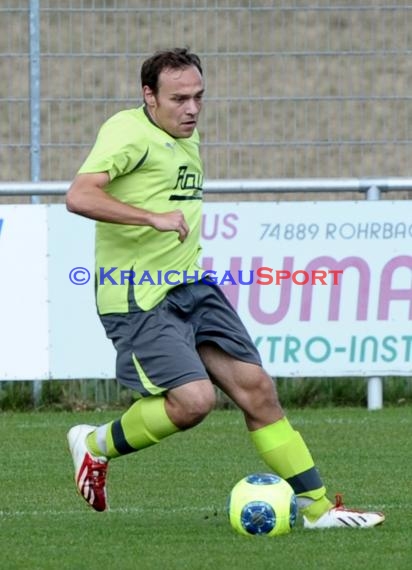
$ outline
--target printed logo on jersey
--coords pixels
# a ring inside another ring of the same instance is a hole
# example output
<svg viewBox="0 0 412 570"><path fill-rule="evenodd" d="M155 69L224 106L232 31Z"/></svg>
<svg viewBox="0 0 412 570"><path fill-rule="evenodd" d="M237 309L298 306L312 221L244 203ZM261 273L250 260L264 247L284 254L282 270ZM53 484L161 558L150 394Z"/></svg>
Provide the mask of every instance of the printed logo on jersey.
<svg viewBox="0 0 412 570"><path fill-rule="evenodd" d="M202 200L203 176L200 172L190 172L187 165L179 166L176 183L172 189L180 193L174 193L170 195L169 200L173 201L194 200Z"/></svg>

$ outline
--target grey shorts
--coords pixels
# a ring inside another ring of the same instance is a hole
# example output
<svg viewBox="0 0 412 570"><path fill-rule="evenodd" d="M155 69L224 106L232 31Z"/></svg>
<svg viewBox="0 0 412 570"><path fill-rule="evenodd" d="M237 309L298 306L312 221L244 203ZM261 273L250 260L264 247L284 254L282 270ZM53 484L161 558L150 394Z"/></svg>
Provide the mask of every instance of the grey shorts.
<svg viewBox="0 0 412 570"><path fill-rule="evenodd" d="M198 282L175 287L159 305L148 311L136 310L125 314L109 314L100 317L109 339L111 339L117 351L116 370L117 378L120 383L139 392L142 396L157 395L167 390L192 381L209 377L204 365L197 351L197 347L203 342L212 342L219 346L222 350L241 361L262 365L259 353L239 317L219 287Z"/></svg>

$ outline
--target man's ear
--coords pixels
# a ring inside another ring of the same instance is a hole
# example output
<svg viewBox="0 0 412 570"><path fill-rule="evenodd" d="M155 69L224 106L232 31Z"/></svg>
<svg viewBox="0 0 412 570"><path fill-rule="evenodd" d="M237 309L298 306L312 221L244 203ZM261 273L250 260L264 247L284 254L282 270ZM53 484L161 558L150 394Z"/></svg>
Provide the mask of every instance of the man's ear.
<svg viewBox="0 0 412 570"><path fill-rule="evenodd" d="M156 103L155 96L151 88L147 86L143 86L143 97L145 102L147 106L152 108L155 107Z"/></svg>

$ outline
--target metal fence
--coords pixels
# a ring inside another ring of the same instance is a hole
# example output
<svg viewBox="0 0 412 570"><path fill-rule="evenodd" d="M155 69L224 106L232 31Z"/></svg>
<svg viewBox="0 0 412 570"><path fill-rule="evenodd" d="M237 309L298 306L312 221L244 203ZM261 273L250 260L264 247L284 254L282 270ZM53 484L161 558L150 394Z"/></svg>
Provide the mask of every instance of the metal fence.
<svg viewBox="0 0 412 570"><path fill-rule="evenodd" d="M200 129L203 140L203 155L210 189L240 189L242 179L252 181L253 191L337 192L344 187L350 191L375 193L385 189L410 191L412 171L410 127L412 123L411 57L412 51L412 5L397 1L303 0L89 0L0 0L0 180L3 194L19 194L14 185L21 181L26 189L20 194L31 194L25 183L70 180L86 155L103 120L120 109L140 104L139 68L144 58L157 49L187 44L203 58L207 89ZM368 398L371 407L381 407L382 387L380 378L369 379ZM240 190L251 190L250 184Z"/></svg>
<svg viewBox="0 0 412 570"><path fill-rule="evenodd" d="M70 180L93 141L100 123L113 112L140 103L138 71L143 59L155 49L175 45L188 45L201 55L204 64L207 90L204 113L200 125L207 178L276 178L412 176L411 150L412 100L411 90L412 6L402 2L371 0L365 2L316 0L309 3L302 0L83 0L0 0L0 92L1 110L0 135L1 181Z"/></svg>

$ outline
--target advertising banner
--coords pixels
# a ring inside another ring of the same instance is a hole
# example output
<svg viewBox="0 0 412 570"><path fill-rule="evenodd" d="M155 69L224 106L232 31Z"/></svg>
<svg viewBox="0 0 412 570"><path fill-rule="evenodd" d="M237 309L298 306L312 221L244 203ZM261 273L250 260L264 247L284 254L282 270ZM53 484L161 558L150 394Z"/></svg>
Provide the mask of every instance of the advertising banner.
<svg viewBox="0 0 412 570"><path fill-rule="evenodd" d="M202 266L225 293L242 318L261 354L265 368L273 376L363 376L408 375L412 374L412 224L409 220L410 201L363 201L205 203L202 229ZM115 351L105 335L96 313L94 297L94 222L68 213L63 205L44 206L0 206L0 255L2 278L0 282L1 339L0 379L69 378L102 378L115 376ZM171 261L169 278L183 283L186 276L176 275ZM135 277L135 281L148 279L148 275Z"/></svg>

